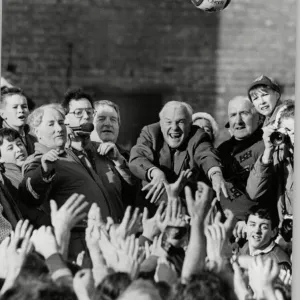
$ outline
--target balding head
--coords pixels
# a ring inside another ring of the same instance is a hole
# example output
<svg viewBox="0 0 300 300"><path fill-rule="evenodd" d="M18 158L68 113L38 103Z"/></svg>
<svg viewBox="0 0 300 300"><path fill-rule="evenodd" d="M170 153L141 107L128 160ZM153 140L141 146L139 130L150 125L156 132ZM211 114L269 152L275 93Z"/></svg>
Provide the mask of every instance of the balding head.
<svg viewBox="0 0 300 300"><path fill-rule="evenodd" d="M185 141L189 134L191 129L192 123L192 117L193 111L190 105L184 102L174 101L170 101L163 107L159 115L160 117L160 122L161 130L163 134L165 140L171 148L177 148Z"/></svg>
<svg viewBox="0 0 300 300"><path fill-rule="evenodd" d="M242 96L237 96L229 101L228 108L229 127L232 134L237 140L242 140L247 138L258 128L259 124L259 116L254 106L250 100L246 97Z"/></svg>

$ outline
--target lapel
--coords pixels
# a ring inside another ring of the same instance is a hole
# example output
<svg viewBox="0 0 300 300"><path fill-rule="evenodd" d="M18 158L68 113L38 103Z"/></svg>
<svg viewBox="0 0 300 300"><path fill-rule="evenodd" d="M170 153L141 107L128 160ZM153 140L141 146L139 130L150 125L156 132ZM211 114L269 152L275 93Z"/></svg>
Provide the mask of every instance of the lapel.
<svg viewBox="0 0 300 300"><path fill-rule="evenodd" d="M177 150L174 155L174 171L178 176L183 166L184 161L187 156L187 149L183 150L185 151L179 151Z"/></svg>
<svg viewBox="0 0 300 300"><path fill-rule="evenodd" d="M167 143L165 142L163 142L163 145L160 151L159 161L159 165L162 165L168 168L168 169L172 169L172 167L171 154L170 149Z"/></svg>

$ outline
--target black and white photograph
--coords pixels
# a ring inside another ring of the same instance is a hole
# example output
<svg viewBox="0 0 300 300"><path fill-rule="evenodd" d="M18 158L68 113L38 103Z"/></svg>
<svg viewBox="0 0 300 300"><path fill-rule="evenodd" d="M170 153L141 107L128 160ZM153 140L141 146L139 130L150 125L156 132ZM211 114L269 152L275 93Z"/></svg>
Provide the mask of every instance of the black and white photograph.
<svg viewBox="0 0 300 300"><path fill-rule="evenodd" d="M223 300L287 300L296 299L297 283L294 276L300 264L295 246L300 243L297 233L300 229L300 205L296 203L298 191L294 167L294 156L300 136L296 129L295 101L300 95L300 59L297 55L300 39L299 4L294 0L2 0L1 7L0 189L0 300Z"/></svg>

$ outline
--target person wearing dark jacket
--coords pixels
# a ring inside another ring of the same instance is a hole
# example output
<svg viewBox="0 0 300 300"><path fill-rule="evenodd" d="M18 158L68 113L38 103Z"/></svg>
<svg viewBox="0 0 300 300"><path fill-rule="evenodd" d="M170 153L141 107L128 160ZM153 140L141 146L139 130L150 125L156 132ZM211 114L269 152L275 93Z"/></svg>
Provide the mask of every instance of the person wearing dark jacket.
<svg viewBox="0 0 300 300"><path fill-rule="evenodd" d="M238 222L239 221L244 221L249 209L255 204L256 199L251 200L247 193L246 186L249 173L258 158L264 150L264 144L262 140L262 135L263 133L259 125L259 117L253 105L247 97L237 96L229 101L228 108L229 127L232 133L232 137L228 140L222 143L218 148L220 157L224 166L223 171L224 176L228 190L229 198L221 197L221 205L223 209L230 209L234 214Z"/></svg>
<svg viewBox="0 0 300 300"><path fill-rule="evenodd" d="M169 101L162 109L160 113L160 122L149 125L143 128L135 146L131 150L129 166L133 174L144 182L143 190L147 190L146 200L151 198L151 203L156 203L165 198L164 186L163 181L171 182L175 182L181 172L190 169L193 173L191 180L196 182L203 179L198 177L201 172L205 175L205 179L210 181L219 198L221 193L227 194L221 168L222 166L216 150L213 146L209 135L201 128L192 125L192 118L193 112L191 106L185 102L173 101ZM161 200L162 194L164 196Z"/></svg>

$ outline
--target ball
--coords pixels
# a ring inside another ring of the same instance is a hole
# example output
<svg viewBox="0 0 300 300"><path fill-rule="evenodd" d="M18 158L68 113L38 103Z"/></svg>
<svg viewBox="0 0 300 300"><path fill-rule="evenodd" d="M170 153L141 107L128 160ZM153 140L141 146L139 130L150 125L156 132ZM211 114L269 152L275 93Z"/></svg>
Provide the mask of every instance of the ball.
<svg viewBox="0 0 300 300"><path fill-rule="evenodd" d="M191 0L194 6L197 8L206 12L216 12L221 11L227 7L230 4L231 0Z"/></svg>

